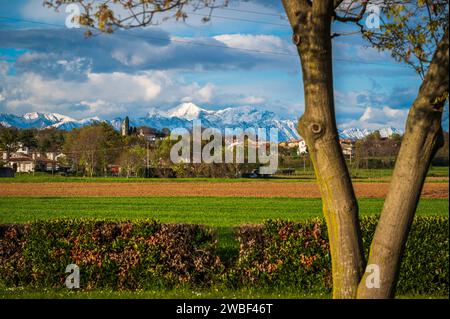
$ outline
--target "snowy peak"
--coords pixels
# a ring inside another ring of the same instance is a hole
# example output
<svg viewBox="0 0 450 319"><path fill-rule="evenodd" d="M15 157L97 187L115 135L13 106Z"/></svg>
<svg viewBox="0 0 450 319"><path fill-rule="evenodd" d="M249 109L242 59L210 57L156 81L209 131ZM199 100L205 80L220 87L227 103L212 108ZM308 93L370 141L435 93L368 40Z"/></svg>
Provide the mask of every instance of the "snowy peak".
<svg viewBox="0 0 450 319"><path fill-rule="evenodd" d="M169 110L167 113L169 117L174 117L183 118L189 120L199 119L201 113L203 112L207 112L207 111L190 102L186 102L188 103L183 103L173 109Z"/></svg>
<svg viewBox="0 0 450 319"><path fill-rule="evenodd" d="M350 128L342 130L339 130L339 134L340 138L347 139L354 139L352 140L362 139L371 134L372 134L377 131L379 132L381 137L386 138L390 137L395 134L403 135L403 131L399 129L391 127L383 127L385 128L373 129Z"/></svg>
<svg viewBox="0 0 450 319"><path fill-rule="evenodd" d="M243 107L228 108L214 112L216 116L221 118L224 123L233 125L237 121L250 124L255 123L259 123L275 120L277 119L276 115L272 112L260 110L249 106L241 106ZM257 124L254 126L258 126Z"/></svg>
<svg viewBox="0 0 450 319"><path fill-rule="evenodd" d="M0 123L4 126L8 127L11 126L23 129L36 128L40 129L51 128L56 128L64 130L69 130L102 121L97 117L79 120L76 120L70 117L56 113L50 113L30 112L32 113L27 113L22 116L18 116L10 114L0 114Z"/></svg>
<svg viewBox="0 0 450 319"><path fill-rule="evenodd" d="M40 116L40 114L36 112L31 112L33 113L27 113L23 115L23 118L27 120L35 120L39 118Z"/></svg>
<svg viewBox="0 0 450 319"><path fill-rule="evenodd" d="M69 119L60 121L50 126L51 127L60 129L65 130L69 130L80 127L89 125L103 121L100 118L96 117L91 117L93 118L89 118L80 120Z"/></svg>
<svg viewBox="0 0 450 319"><path fill-rule="evenodd" d="M148 119L149 118L154 117L164 116L167 116L167 113L156 108L151 108L147 114Z"/></svg>
<svg viewBox="0 0 450 319"><path fill-rule="evenodd" d="M380 133L381 137L390 137L395 134L403 135L403 131L392 127L385 127L387 128L382 128L378 130Z"/></svg>
<svg viewBox="0 0 450 319"><path fill-rule="evenodd" d="M30 112L32 113L27 113L23 115L23 119L32 121L39 120L54 122L67 121L75 121L75 120L67 116L62 115L57 113L48 113Z"/></svg>

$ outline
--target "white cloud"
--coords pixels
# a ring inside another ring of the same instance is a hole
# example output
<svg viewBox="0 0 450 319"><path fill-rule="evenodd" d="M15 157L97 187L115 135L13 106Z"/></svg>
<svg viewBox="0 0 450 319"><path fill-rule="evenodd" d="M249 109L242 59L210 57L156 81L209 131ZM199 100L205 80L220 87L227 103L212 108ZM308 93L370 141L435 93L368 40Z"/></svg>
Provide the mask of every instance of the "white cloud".
<svg viewBox="0 0 450 319"><path fill-rule="evenodd" d="M88 74L88 80L82 89L84 89L86 95L93 96L94 90L96 95L99 99L106 100L111 100L124 103L128 103L136 101L147 102L153 100L161 91L161 83L156 74L144 74L132 75L116 72L111 73L102 73L98 74L94 73Z"/></svg>
<svg viewBox="0 0 450 319"><path fill-rule="evenodd" d="M247 50L252 50L270 52L284 52L286 53L293 52L293 46L288 43L279 37L271 35L262 35L240 34L224 34L213 37L217 40L225 44L230 47L239 48Z"/></svg>
<svg viewBox="0 0 450 319"><path fill-rule="evenodd" d="M408 113L408 109L395 109L388 106L385 106L381 108L377 108L368 106L370 107L366 107L363 113L359 119L350 121L343 123L339 126L343 128L351 128L355 127L360 128L377 129L389 126L402 129L405 127L406 120Z"/></svg>
<svg viewBox="0 0 450 319"><path fill-rule="evenodd" d="M60 99L73 102L93 98L104 100L114 101L119 103L142 102L150 101L160 94L161 88L160 80L156 74L144 74L132 75L116 72L111 73L89 73L87 76L87 81L79 82L44 79L36 74L26 74L25 79L27 84L26 88L31 95L37 98L56 101Z"/></svg>

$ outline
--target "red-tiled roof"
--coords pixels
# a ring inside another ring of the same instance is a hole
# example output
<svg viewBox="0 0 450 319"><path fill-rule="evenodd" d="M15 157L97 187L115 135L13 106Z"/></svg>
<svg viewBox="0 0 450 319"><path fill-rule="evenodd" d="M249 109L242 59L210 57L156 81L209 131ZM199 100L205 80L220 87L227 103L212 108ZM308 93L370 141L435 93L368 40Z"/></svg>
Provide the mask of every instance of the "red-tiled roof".
<svg viewBox="0 0 450 319"><path fill-rule="evenodd" d="M29 157L12 157L7 160L10 162L34 162L51 163L55 163L57 162L49 159L41 158L39 158L33 159Z"/></svg>
<svg viewBox="0 0 450 319"><path fill-rule="evenodd" d="M24 162L26 161L33 162L33 159L32 158L24 157L12 157L7 160L10 162Z"/></svg>

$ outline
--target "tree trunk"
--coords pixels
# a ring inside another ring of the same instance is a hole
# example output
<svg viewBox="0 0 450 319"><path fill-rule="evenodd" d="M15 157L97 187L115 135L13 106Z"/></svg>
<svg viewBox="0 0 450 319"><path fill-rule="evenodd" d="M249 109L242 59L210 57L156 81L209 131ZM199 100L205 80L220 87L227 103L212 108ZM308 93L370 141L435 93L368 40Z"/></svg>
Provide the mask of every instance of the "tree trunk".
<svg viewBox="0 0 450 319"><path fill-rule="evenodd" d="M449 42L447 29L444 36L439 45L422 84L417 97L409 113L404 136L394 170L393 176L371 247L368 265L378 265L380 272L380 288L367 288L366 279L369 274L365 272L358 289L358 298L390 298L394 296L396 284L398 277L402 255L430 163L437 150L443 145L443 139L441 121L444 105L448 96L449 84L448 68L449 64Z"/></svg>
<svg viewBox="0 0 450 319"><path fill-rule="evenodd" d="M332 259L333 293L333 298L352 298L356 297L357 288L364 269L364 258L360 233L357 203L352 185L339 142L335 119L333 88L331 28L334 5L332 0L309 1L305 0L282 0L287 14L294 31L293 40L297 47L301 60L305 97L305 112L299 122L299 133L306 141L322 196L323 210L327 225Z"/></svg>

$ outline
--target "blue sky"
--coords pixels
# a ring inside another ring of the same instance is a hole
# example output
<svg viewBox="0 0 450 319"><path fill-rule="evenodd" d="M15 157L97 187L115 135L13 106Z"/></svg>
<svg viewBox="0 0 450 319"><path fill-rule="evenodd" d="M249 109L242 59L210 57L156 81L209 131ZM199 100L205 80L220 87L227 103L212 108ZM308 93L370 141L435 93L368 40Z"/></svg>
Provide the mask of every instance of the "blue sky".
<svg viewBox="0 0 450 319"><path fill-rule="evenodd" d="M138 30L118 32L113 35L102 35L84 39L82 30L68 29L64 26L66 15L63 10L59 13L42 7L42 0L0 0L0 112L20 115L32 111L61 113L78 119L97 116L107 119L127 115L132 117L143 116L152 108L168 109L184 101L191 101L204 108L211 109L249 105L272 111L282 118L297 118L303 113L304 105L299 59L290 40L292 33L279 2L271 0L232 1L229 8L215 10L210 23L200 23L201 15L191 15L186 22L168 21L158 26ZM340 37L334 40L334 69L337 118L339 127L377 128L387 126L403 128L407 112L417 93L421 81L419 76L409 68L392 60L388 54L374 50L357 35ZM448 131L448 110L445 115Z"/></svg>

